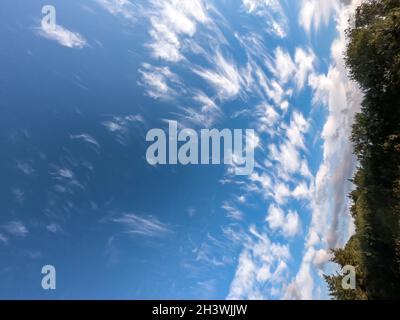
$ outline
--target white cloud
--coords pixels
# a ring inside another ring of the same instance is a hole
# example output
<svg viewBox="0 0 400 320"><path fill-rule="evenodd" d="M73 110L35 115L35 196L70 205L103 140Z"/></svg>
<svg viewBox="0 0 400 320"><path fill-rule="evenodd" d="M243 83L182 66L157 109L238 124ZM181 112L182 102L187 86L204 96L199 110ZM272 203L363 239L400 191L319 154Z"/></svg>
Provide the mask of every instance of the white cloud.
<svg viewBox="0 0 400 320"><path fill-rule="evenodd" d="M267 222L269 223L269 227L272 229L276 229L280 227L284 224L285 218L285 216L283 210L273 205L271 205L268 211Z"/></svg>
<svg viewBox="0 0 400 320"><path fill-rule="evenodd" d="M285 183L279 182L275 184L273 188L273 197L275 201L279 204L283 204L286 203L287 199L290 195L291 194L289 189L287 185Z"/></svg>
<svg viewBox="0 0 400 320"><path fill-rule="evenodd" d="M283 299L309 300L313 298L314 281L311 268L312 261L315 255L315 251L313 248L309 248L303 257L301 265L299 271L294 279L286 289Z"/></svg>
<svg viewBox="0 0 400 320"><path fill-rule="evenodd" d="M260 139L258 135L254 132L248 132L250 133L246 133L246 149L254 150L259 147L260 147Z"/></svg>
<svg viewBox="0 0 400 320"><path fill-rule="evenodd" d="M33 168L31 163L23 161L17 161L17 168L22 172L27 175L31 175L35 172L34 168Z"/></svg>
<svg viewBox="0 0 400 320"><path fill-rule="evenodd" d="M322 249L320 249L316 251L313 262L316 268L322 270L326 264L332 257L330 253L326 250Z"/></svg>
<svg viewBox="0 0 400 320"><path fill-rule="evenodd" d="M267 60L269 51L268 46L265 45L264 40L265 38L258 32L254 32L250 31L245 34L240 34L237 32L234 33L235 38L238 40L241 45L246 51L249 60L248 63L248 71L252 71L251 69L254 67L255 61L263 61Z"/></svg>
<svg viewBox="0 0 400 320"><path fill-rule="evenodd" d="M163 1L162 16L168 23L172 30L176 31L179 35L179 33L185 34L192 37L196 30L196 26L194 22L188 17L187 12L183 11L183 7L174 4L167 1Z"/></svg>
<svg viewBox="0 0 400 320"><path fill-rule="evenodd" d="M270 105L264 102L263 103L256 107L256 116L258 124L257 125L257 130L261 132L268 132L272 137L276 132L274 129L275 125L278 121L280 117L277 111Z"/></svg>
<svg viewBox="0 0 400 320"><path fill-rule="evenodd" d="M250 252L248 250L244 250L239 256L239 260L234 279L231 284L230 290L227 299L233 299L231 300L242 299L262 299L262 293L260 293L256 286L257 284L257 267ZM262 266L258 269L267 268L267 267Z"/></svg>
<svg viewBox="0 0 400 320"><path fill-rule="evenodd" d="M249 235L246 239L243 249L239 257L238 265L235 274L234 278L231 283L229 293L226 299L240 300L265 299L267 296L267 288L275 285L280 286L283 279L282 275L286 269L286 261L290 260L290 255L288 246L271 242L267 235L263 233L259 233L253 225L249 230Z"/></svg>
<svg viewBox="0 0 400 320"><path fill-rule="evenodd" d="M73 32L67 29L60 25L57 25L53 27L49 24L44 23L37 31L38 34L43 37L52 40L57 41L60 45L65 46L71 48L75 48L79 49L83 48L87 46L87 42L85 38L77 32Z"/></svg>
<svg viewBox="0 0 400 320"><path fill-rule="evenodd" d="M266 220L268 223L270 228L274 230L280 230L284 236L289 238L295 236L300 230L300 221L297 212L289 211L286 216L282 209L274 205L269 206L268 214Z"/></svg>
<svg viewBox="0 0 400 320"><path fill-rule="evenodd" d="M145 120L142 115L138 114L129 114L131 115L119 116L113 116L108 120L102 122L102 124L107 130L113 134L116 141L122 145L128 145L130 138L135 135L132 129L140 129L146 124Z"/></svg>
<svg viewBox="0 0 400 320"><path fill-rule="evenodd" d="M309 74L314 71L314 63L315 57L314 53L310 48L306 51L300 48L297 48L295 54L296 73L295 75L297 86L297 88L302 89L306 81Z"/></svg>
<svg viewBox="0 0 400 320"><path fill-rule="evenodd" d="M23 203L25 198L25 194L24 191L18 188L12 188L11 191L14 196L16 201L19 203Z"/></svg>
<svg viewBox="0 0 400 320"><path fill-rule="evenodd" d="M194 100L195 100L201 104L203 113L204 112L207 112L211 110L219 110L219 108L212 99L211 99L204 93L200 91L198 91L194 98Z"/></svg>
<svg viewBox="0 0 400 320"><path fill-rule="evenodd" d="M113 222L118 223L124 226L125 232L129 234L150 237L161 237L169 234L172 232L169 226L161 221L157 218L153 216L141 216L134 214L130 213L126 213L116 218L112 219Z"/></svg>
<svg viewBox="0 0 400 320"><path fill-rule="evenodd" d="M193 207L189 207L187 210L188 215L191 217L195 216L197 212L197 210Z"/></svg>
<svg viewBox="0 0 400 320"><path fill-rule="evenodd" d="M57 179L58 178L63 178L70 179L74 178L74 174L70 169L64 168L60 168L62 169L59 169L57 173L58 175Z"/></svg>
<svg viewBox="0 0 400 320"><path fill-rule="evenodd" d="M282 228L283 234L287 237L292 237L299 233L301 228L301 223L298 216L297 212L293 211L289 211L287 215L286 214L285 222Z"/></svg>
<svg viewBox="0 0 400 320"><path fill-rule="evenodd" d="M231 204L228 202L224 202L221 207L223 209L227 212L227 217L228 217L234 220L242 220L243 218L243 213L237 208L232 204Z"/></svg>
<svg viewBox="0 0 400 320"><path fill-rule="evenodd" d="M233 62L225 59L221 52L217 51L214 60L214 69L207 69L198 67L193 69L194 72L210 83L214 87L217 92L218 96L222 99L227 99L232 98L239 94L241 87L241 79L240 74L237 68Z"/></svg>
<svg viewBox="0 0 400 320"><path fill-rule="evenodd" d="M119 118L121 122L130 123L145 123L145 121L142 115L138 114L131 114L122 118L120 117L116 117Z"/></svg>
<svg viewBox="0 0 400 320"><path fill-rule="evenodd" d="M311 229L306 238L306 247L311 247L315 246L319 244L321 240L318 234L315 230Z"/></svg>
<svg viewBox="0 0 400 320"><path fill-rule="evenodd" d="M180 108L183 112L183 114L179 115L180 119L180 123L185 127L186 123L204 128L209 128L213 125L218 121L223 118L223 113L220 107L216 105L214 101L203 92L199 90L195 90L193 100L195 104L199 105L199 107L188 107Z"/></svg>
<svg viewBox="0 0 400 320"><path fill-rule="evenodd" d="M311 191L307 185L306 182L302 181L301 183L296 186L292 193L293 197L297 199L310 199L311 195Z"/></svg>
<svg viewBox="0 0 400 320"><path fill-rule="evenodd" d="M219 115L219 113L217 112L202 112L194 108L188 107L184 108L180 108L180 110L182 110L184 114L179 116L181 120L180 123L185 126L185 122L188 122L192 124L192 125L199 126L203 128L210 128L215 122Z"/></svg>
<svg viewBox="0 0 400 320"><path fill-rule="evenodd" d="M272 193L273 182L270 176L269 175L264 173L260 175L259 173L255 172L254 172L250 175L249 180L254 183L255 183L261 187L261 190L265 196L267 197L273 194ZM257 186L252 187L252 189L256 191L259 191L259 187L258 189Z"/></svg>
<svg viewBox="0 0 400 320"><path fill-rule="evenodd" d="M154 8L150 14L150 22L152 26L150 33L152 41L146 45L152 49L152 55L156 58L172 62L176 62L182 60L183 56L181 52L182 42L186 37L193 37L196 31L196 27L197 23L205 24L208 20L207 13L203 1L199 0L185 1L167 0L159 1L153 0L151 2Z"/></svg>
<svg viewBox="0 0 400 320"><path fill-rule="evenodd" d="M274 54L274 61L268 61L268 66L272 73L277 77L280 82L284 84L288 82L297 69L289 53L285 50L280 47L276 47Z"/></svg>
<svg viewBox="0 0 400 320"><path fill-rule="evenodd" d="M312 179L313 177L310 171L308 163L306 159L303 159L301 163L300 170L301 175L306 178Z"/></svg>
<svg viewBox="0 0 400 320"><path fill-rule="evenodd" d="M299 16L299 22L302 27L310 34L312 26L316 30L318 30L321 23L327 24L332 13L339 9L338 2L335 0L303 0Z"/></svg>
<svg viewBox="0 0 400 320"><path fill-rule="evenodd" d="M287 36L288 30L288 23L287 18L279 0L242 0L243 5L247 12L247 13L257 15L263 18L267 25L267 32L278 37L283 38Z"/></svg>
<svg viewBox="0 0 400 320"><path fill-rule="evenodd" d="M114 15L118 15L121 16L126 19L130 20L134 18L135 14L135 9L137 9L131 1L127 0L96 0L100 5L110 13Z"/></svg>
<svg viewBox="0 0 400 320"><path fill-rule="evenodd" d="M46 228L49 232L53 233L57 233L62 231L62 229L60 225L56 223L51 223L47 225Z"/></svg>
<svg viewBox="0 0 400 320"><path fill-rule="evenodd" d="M304 175L309 175L309 171L307 170L306 165L300 158L300 151L306 149L304 139L304 134L309 130L309 124L308 122L301 113L295 110L292 115L289 125L283 123L282 127L285 131L286 135L282 143L278 146L272 143L269 147L270 155L271 160L276 161L279 165L277 170L280 177L286 180L291 176L289 175L298 172Z"/></svg>
<svg viewBox="0 0 400 320"><path fill-rule="evenodd" d="M9 233L9 234L14 236L21 237L25 237L27 236L29 232L27 228L22 222L16 221L12 221L0 227L4 229Z"/></svg>
<svg viewBox="0 0 400 320"><path fill-rule="evenodd" d="M82 190L84 189L84 187L79 181L75 174L70 168L54 166L54 171L50 173L53 175L55 180L57 180L59 184L56 185L55 188L58 192L66 192L73 193L73 188L78 188Z"/></svg>
<svg viewBox="0 0 400 320"><path fill-rule="evenodd" d="M295 110L292 115L292 118L289 126L283 125L286 130L286 134L288 139L292 145L296 147L301 149L305 149L304 137L303 135L307 132L309 128L309 124L308 122L301 113Z"/></svg>
<svg viewBox="0 0 400 320"><path fill-rule="evenodd" d="M117 123L113 121L106 121L102 123L107 129L108 130L112 132L124 131L126 129L118 123Z"/></svg>
<svg viewBox="0 0 400 320"><path fill-rule="evenodd" d="M180 49L181 45L176 34L170 31L166 26L155 21L152 21L153 29L149 32L154 41L147 46L153 50L153 56L164 60L176 62L182 59L182 54L181 56Z"/></svg>
<svg viewBox="0 0 400 320"><path fill-rule="evenodd" d="M178 76L172 72L170 70L168 67L155 67L145 63L146 64L142 64L143 68L138 71L141 75L141 80L139 84L145 87L147 95L155 99L171 100L175 97L176 93L174 86L180 83Z"/></svg>
<svg viewBox="0 0 400 320"><path fill-rule="evenodd" d="M99 150L100 146L96 139L95 139L91 136L89 134L83 133L82 134L70 135L70 139L75 140L80 140L85 142L92 146L97 151Z"/></svg>
<svg viewBox="0 0 400 320"><path fill-rule="evenodd" d="M4 235L1 233L0 234L0 243L7 244L8 242L8 238Z"/></svg>
<svg viewBox="0 0 400 320"><path fill-rule="evenodd" d="M277 105L281 105L284 101L284 99L286 95L286 93L280 84L275 80L268 80L261 68L257 68L255 71L258 82L260 87L269 99L270 99Z"/></svg>
<svg viewBox="0 0 400 320"><path fill-rule="evenodd" d="M191 251L195 254L195 260L197 267L201 263L203 267L222 267L232 263L231 250L231 243L226 243L215 238L211 234L207 233L204 241L199 245L194 245L194 247Z"/></svg>
<svg viewBox="0 0 400 320"><path fill-rule="evenodd" d="M294 61L288 52L280 47L276 47L274 54L274 60L268 59L266 64L273 74L278 80L281 85L283 85L293 79L296 84L297 89L301 90L303 87L307 79L309 74L314 70L314 65L315 55L310 48L306 51L301 48L296 48L294 59Z"/></svg>

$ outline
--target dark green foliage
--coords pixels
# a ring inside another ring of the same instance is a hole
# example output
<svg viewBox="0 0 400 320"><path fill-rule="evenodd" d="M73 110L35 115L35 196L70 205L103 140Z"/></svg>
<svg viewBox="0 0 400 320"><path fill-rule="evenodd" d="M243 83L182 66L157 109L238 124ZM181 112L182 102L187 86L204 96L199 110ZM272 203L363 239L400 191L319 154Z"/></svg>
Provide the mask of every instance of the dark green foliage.
<svg viewBox="0 0 400 320"><path fill-rule="evenodd" d="M360 166L353 180L356 188L350 195L353 204L351 212L355 222L356 232L343 249L334 250L334 261L341 266L350 265L356 266L357 278L357 290L343 290L341 286L341 274L325 276L333 298L340 299L400 299L400 0L371 0L361 5L357 10L355 16L355 26L348 31L349 43L346 55L346 62L352 78L359 83L365 95L361 112L356 116L351 139L354 144L354 151L360 162Z"/></svg>

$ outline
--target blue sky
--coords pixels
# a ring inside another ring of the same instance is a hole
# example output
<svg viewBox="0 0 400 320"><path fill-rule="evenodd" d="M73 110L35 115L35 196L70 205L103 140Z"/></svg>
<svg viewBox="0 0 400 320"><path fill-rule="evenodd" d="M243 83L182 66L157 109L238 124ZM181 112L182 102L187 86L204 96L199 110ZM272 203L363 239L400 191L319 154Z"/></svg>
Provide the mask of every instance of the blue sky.
<svg viewBox="0 0 400 320"><path fill-rule="evenodd" d="M348 139L354 114L359 108L361 96L358 87L347 78L342 56L345 46L344 32L350 15L359 1L310 0L130 1L126 0L38 1L7 0L0 3L0 38L3 44L0 54L0 283L0 298L206 299L327 299L327 289L320 275L336 270L329 262L329 248L343 245L352 231L346 196L351 188L349 180L356 165ZM250 176L236 176L228 165L192 166L173 165L151 166L146 161L146 132L153 128L167 128L169 120L177 120L181 128L254 129L256 167ZM57 290L46 291L41 288L41 267L54 264L57 272ZM56 8L56 29L41 28L42 7L49 4Z"/></svg>

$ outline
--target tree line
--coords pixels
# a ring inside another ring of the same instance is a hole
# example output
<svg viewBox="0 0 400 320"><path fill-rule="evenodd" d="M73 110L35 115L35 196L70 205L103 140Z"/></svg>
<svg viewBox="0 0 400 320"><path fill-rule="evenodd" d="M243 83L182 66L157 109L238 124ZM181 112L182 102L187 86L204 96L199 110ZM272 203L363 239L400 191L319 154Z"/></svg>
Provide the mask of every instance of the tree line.
<svg viewBox="0 0 400 320"><path fill-rule="evenodd" d="M351 26L347 31L348 43L345 55L346 63L351 78L359 83L364 95L360 112L356 115L352 130L351 140L354 145L354 152L358 159L358 168L352 180L356 188L349 195L352 202L351 212L355 225L355 232L344 247L332 250L333 256L332 261L343 267L348 264L356 268L356 290L345 290L342 286L342 276L339 272L324 276L333 299L400 299L400 0L370 0L364 2L356 9Z"/></svg>

